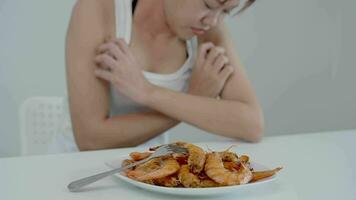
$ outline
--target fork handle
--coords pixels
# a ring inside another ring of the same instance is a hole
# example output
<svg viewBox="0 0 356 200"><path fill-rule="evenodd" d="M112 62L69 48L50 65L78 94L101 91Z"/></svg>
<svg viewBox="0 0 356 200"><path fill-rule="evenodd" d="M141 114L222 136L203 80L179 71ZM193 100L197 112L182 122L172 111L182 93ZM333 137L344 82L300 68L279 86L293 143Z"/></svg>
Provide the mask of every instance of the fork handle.
<svg viewBox="0 0 356 200"><path fill-rule="evenodd" d="M88 185L101 179L106 177L120 172L133 167L140 164L145 162L149 160L148 159L144 159L144 160L139 161L126 166L104 172L94 175L77 180L70 183L67 187L70 190L68 191L74 192L78 190L84 186Z"/></svg>

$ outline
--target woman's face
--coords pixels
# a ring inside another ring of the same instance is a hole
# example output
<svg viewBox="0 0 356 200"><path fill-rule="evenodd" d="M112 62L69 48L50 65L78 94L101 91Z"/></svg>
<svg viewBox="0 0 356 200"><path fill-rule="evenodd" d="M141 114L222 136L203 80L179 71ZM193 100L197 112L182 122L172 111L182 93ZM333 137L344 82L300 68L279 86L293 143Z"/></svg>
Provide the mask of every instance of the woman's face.
<svg viewBox="0 0 356 200"><path fill-rule="evenodd" d="M176 35L182 39L189 39L195 35L202 35L206 31L214 27L221 22L230 10L238 6L240 0L174 0L165 0L164 4L166 17L167 17L167 22L169 26Z"/></svg>

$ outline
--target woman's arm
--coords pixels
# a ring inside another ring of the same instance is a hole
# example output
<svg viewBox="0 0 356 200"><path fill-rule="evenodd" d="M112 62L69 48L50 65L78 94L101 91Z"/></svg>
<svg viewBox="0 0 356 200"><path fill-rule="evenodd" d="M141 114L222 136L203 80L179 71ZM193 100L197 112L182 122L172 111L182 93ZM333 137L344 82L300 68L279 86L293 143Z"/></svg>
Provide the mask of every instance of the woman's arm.
<svg viewBox="0 0 356 200"><path fill-rule="evenodd" d="M176 125L179 121L170 118L157 112L148 112L109 118L109 86L107 82L100 80L93 74L96 67L94 60L96 54L95 49L104 42L104 39L110 36L115 36L115 18L112 14L114 13L114 7L113 0L79 0L73 9L66 40L66 66L69 101L74 134L77 143L80 150L90 150L130 146L137 145L155 136Z"/></svg>
<svg viewBox="0 0 356 200"><path fill-rule="evenodd" d="M178 120L186 122L216 134L234 138L241 138L253 142L259 141L263 137L264 121L262 110L250 84L248 80L245 72L239 60L232 44L233 43L224 24L221 25L210 31L205 37L200 40L205 41L210 41L219 46L225 48L231 64L235 68L233 73L226 83L221 94L221 100L190 95L175 92L161 88L156 87L146 101L146 105L154 109Z"/></svg>

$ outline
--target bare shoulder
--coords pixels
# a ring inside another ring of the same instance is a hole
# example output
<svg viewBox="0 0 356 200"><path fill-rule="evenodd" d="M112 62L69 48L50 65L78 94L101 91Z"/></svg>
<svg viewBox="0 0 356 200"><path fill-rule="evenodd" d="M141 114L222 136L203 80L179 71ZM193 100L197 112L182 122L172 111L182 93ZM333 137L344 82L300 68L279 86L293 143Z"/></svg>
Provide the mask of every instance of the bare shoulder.
<svg viewBox="0 0 356 200"><path fill-rule="evenodd" d="M69 29L74 29L80 31L81 29L85 29L85 31L90 31L90 29L99 29L105 33L103 34L110 34L115 28L115 15L114 11L115 1L113 0L77 0L72 10L71 19Z"/></svg>
<svg viewBox="0 0 356 200"><path fill-rule="evenodd" d="M74 6L72 11L75 12L91 12L91 14L99 14L103 16L104 17L108 17L111 9L113 9L115 4L115 0L77 0Z"/></svg>

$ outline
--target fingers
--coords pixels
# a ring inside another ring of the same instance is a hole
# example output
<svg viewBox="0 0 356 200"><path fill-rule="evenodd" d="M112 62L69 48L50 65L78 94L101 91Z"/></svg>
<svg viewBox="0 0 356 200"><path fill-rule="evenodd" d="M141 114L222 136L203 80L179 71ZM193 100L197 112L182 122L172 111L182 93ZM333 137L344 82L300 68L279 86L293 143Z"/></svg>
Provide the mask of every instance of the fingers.
<svg viewBox="0 0 356 200"><path fill-rule="evenodd" d="M122 52L118 49L116 45L112 43L107 43L100 45L98 49L97 48L97 53L100 54L106 54L112 57L116 60L119 60L120 57L122 57Z"/></svg>
<svg viewBox="0 0 356 200"><path fill-rule="evenodd" d="M207 56L204 67L208 67L216 73L220 73L224 67L224 66L228 65L229 61L228 57L226 56L225 55L225 49L221 47L217 46L212 46L207 54ZM228 68L220 75L223 76L225 78L227 78L230 73L231 70L230 67L226 67Z"/></svg>
<svg viewBox="0 0 356 200"><path fill-rule="evenodd" d="M208 65L212 66L218 56L225 53L225 49L221 47L215 47L211 48L207 56L206 63Z"/></svg>
<svg viewBox="0 0 356 200"><path fill-rule="evenodd" d="M107 38L104 40L104 44L100 45L97 50L97 53L108 53L108 55L112 56L117 60L121 60L129 58L133 58L133 55L132 55L128 45L122 38L117 39L113 39Z"/></svg>
<svg viewBox="0 0 356 200"><path fill-rule="evenodd" d="M124 58L123 56L124 59L128 58L132 60L134 59L134 57L128 45L124 39L122 38L119 38L112 40L119 48L123 54Z"/></svg>
<svg viewBox="0 0 356 200"><path fill-rule="evenodd" d="M114 58L106 54L101 54L97 56L96 55L94 62L95 60L96 64L103 69L107 70L111 70L111 71L115 69L116 67L117 61L114 60Z"/></svg>
<svg viewBox="0 0 356 200"><path fill-rule="evenodd" d="M108 81L112 83L114 82L114 77L112 73L106 70L100 69L96 69L94 72L95 75L100 78L104 80Z"/></svg>
<svg viewBox="0 0 356 200"><path fill-rule="evenodd" d="M202 43L204 44L200 45L199 49L198 62L201 64L199 65L203 64L207 56L208 52L208 50L209 50L214 47L214 44L210 42L206 43Z"/></svg>
<svg viewBox="0 0 356 200"><path fill-rule="evenodd" d="M219 75L221 79L225 82L230 76L234 71L234 68L230 65L225 65L221 71Z"/></svg>
<svg viewBox="0 0 356 200"><path fill-rule="evenodd" d="M100 67L103 69L108 70L114 70L114 68L116 68L118 62L122 62L127 61L128 57L132 56L131 55L129 48L125 41L122 39L117 39L105 38L104 43L105 44L100 45L96 50L99 55L95 56L95 61L98 65Z"/></svg>
<svg viewBox="0 0 356 200"><path fill-rule="evenodd" d="M96 50L97 55L94 60L98 67L94 72L97 77L107 81L112 82L117 81L114 74L122 72L122 68L120 68L121 64L130 63L130 58L134 58L130 51L130 50L127 44L123 39L119 39L105 38L104 43L99 46Z"/></svg>
<svg viewBox="0 0 356 200"><path fill-rule="evenodd" d="M120 49L121 49L124 54L129 55L131 53L128 45L124 39L120 38L119 39L115 39L114 41L116 45L117 44Z"/></svg>
<svg viewBox="0 0 356 200"><path fill-rule="evenodd" d="M123 57L123 52L113 43L105 43L101 45L100 45L97 50L97 54L105 54L105 53L117 60L119 60L119 58Z"/></svg>
<svg viewBox="0 0 356 200"><path fill-rule="evenodd" d="M215 60L215 62L213 64L213 70L218 73L220 72L225 65L229 63L229 61L228 57L222 54L220 54Z"/></svg>

